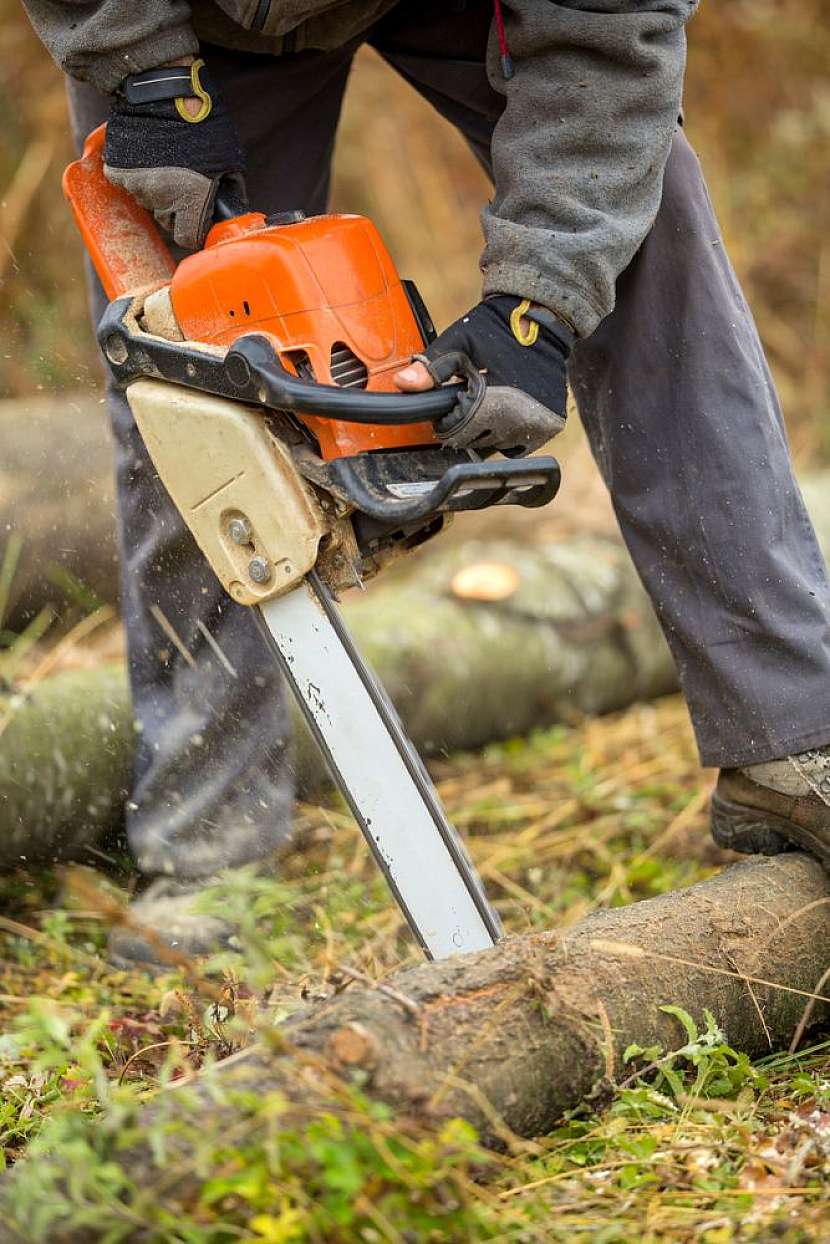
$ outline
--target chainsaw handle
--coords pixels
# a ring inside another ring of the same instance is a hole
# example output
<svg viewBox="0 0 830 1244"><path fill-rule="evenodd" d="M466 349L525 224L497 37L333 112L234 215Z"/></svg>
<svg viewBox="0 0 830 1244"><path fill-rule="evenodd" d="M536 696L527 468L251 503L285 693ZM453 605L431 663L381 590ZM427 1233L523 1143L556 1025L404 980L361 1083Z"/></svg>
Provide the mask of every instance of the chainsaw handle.
<svg viewBox="0 0 830 1244"><path fill-rule="evenodd" d="M261 334L247 334L239 338L225 355L142 333L131 322L132 297L124 297L109 304L98 326L98 340L116 383L122 388L138 378L153 377L276 410L359 424L399 426L430 422L447 415L455 406L463 386L451 385L419 394L368 392L301 380L282 366L269 339Z"/></svg>
<svg viewBox="0 0 830 1244"><path fill-rule="evenodd" d="M108 298L113 299L141 288L162 285L170 281L175 270L175 262L151 215L127 192L109 182L105 176L103 156L106 126L101 125L86 138L82 156L67 167L62 180L63 189L86 249Z"/></svg>
<svg viewBox="0 0 830 1244"><path fill-rule="evenodd" d="M276 409L347 422L398 426L441 419L454 409L465 386L449 385L421 393L409 394L349 389L302 380L283 367L269 339L259 334L246 334L237 340L225 356L225 370L231 384L239 388L254 388L259 403Z"/></svg>

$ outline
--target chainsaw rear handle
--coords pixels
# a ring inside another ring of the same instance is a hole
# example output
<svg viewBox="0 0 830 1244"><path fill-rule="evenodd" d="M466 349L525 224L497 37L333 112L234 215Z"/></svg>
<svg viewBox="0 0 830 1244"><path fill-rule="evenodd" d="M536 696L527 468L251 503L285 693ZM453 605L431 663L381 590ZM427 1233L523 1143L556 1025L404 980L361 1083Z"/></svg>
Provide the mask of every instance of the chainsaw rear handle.
<svg viewBox="0 0 830 1244"><path fill-rule="evenodd" d="M327 484L333 493L344 497L363 514L385 525L414 523L440 512L460 512L513 504L526 508L536 508L548 504L557 494L561 480L560 464L551 457L479 461L469 451L437 448L345 457L326 464Z"/></svg>
<svg viewBox="0 0 830 1244"><path fill-rule="evenodd" d="M226 181L221 181L214 199L212 216L215 223L231 220L246 213L249 209L233 187Z"/></svg>

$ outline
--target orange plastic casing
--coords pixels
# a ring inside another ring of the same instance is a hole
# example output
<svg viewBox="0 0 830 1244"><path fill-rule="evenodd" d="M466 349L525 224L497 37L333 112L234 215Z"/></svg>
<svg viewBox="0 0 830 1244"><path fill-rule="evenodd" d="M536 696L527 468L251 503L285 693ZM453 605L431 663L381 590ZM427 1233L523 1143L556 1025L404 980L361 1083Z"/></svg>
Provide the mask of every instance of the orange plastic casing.
<svg viewBox="0 0 830 1244"><path fill-rule="evenodd" d="M63 190L71 208L83 242L109 300L152 286L160 286L169 282L175 269L175 263L150 214L131 196L108 181L103 173L103 151L106 127L102 124L88 136L81 159L67 166L63 178Z"/></svg>
<svg viewBox="0 0 830 1244"><path fill-rule="evenodd" d="M313 217L291 224L268 226L264 216L254 212L213 226L202 249L175 265L150 215L104 178L102 157L104 126L88 138L83 157L66 170L63 187L99 277L109 298L169 283L174 313L186 340L227 347L245 333L267 334L285 366L294 371L298 360L306 355L318 383L331 384L331 351L345 346L364 363L368 373L367 390L395 391L391 375L423 347L421 333L395 266L375 226L365 217L345 215ZM430 423L393 427L336 421L301 415L318 442L322 456L329 460L366 451L429 444L436 440Z"/></svg>

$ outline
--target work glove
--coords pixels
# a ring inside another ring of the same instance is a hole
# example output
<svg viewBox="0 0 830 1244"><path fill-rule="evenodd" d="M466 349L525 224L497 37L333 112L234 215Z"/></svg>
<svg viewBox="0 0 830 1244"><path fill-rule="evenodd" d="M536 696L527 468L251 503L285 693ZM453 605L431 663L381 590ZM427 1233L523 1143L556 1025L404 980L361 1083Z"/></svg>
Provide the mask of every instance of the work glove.
<svg viewBox="0 0 830 1244"><path fill-rule="evenodd" d="M436 386L454 378L467 382L467 389L452 412L436 423L437 436L445 443L488 453L499 451L509 457L521 457L544 445L564 428L567 399L566 365L575 335L547 309L510 295L491 295L439 335L416 360L424 365ZM429 387L416 366L397 374L398 387L409 390Z"/></svg>
<svg viewBox="0 0 830 1244"><path fill-rule="evenodd" d="M233 121L216 89L212 85L201 59L188 66L169 66L146 70L126 78L116 94L107 126L104 153L104 172L111 183L124 189L153 214L158 224L183 248L191 251L201 246L212 221L214 202L220 183L226 182L235 199L245 204L244 157ZM200 101L200 109L192 116L185 103L188 98Z"/></svg>

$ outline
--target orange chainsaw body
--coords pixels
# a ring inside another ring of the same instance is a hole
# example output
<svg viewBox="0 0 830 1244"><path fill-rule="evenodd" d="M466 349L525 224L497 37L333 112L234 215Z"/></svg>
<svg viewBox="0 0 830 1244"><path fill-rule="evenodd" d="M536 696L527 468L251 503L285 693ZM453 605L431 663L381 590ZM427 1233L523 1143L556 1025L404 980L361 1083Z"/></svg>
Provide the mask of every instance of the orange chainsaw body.
<svg viewBox="0 0 830 1244"><path fill-rule="evenodd" d="M283 365L294 373L309 368L317 383L356 383L371 391L395 391L391 376L424 346L423 336L396 268L375 226L365 217L346 215L315 216L295 223L269 225L263 215L254 212L212 226L204 248L175 265L150 214L104 178L102 157L104 133L103 125L88 138L82 159L68 166L63 185L85 243L109 299L170 284L171 303L179 326L187 341L228 348L241 336L254 332L268 336ZM373 450L433 444L436 438L430 423L394 427L343 422L308 415L300 416L317 441L323 458L329 460Z"/></svg>

